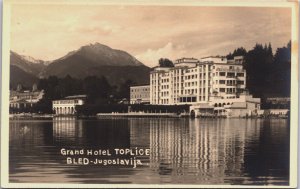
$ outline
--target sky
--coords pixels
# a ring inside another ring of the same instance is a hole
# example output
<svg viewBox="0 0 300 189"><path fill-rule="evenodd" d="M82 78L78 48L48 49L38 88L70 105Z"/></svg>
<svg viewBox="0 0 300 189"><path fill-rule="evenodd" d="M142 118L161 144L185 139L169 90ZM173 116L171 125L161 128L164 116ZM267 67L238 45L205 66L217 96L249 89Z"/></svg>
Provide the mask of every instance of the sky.
<svg viewBox="0 0 300 189"><path fill-rule="evenodd" d="M168 58L172 60L183 57L190 57L199 58L214 55L226 55L241 46L250 51L256 43L271 43L275 53L276 48L285 46L291 38L291 9L287 8L222 7L160 6L142 6L92 5L45 5L40 4L30 5L16 5L11 6L11 49L17 53L46 61L60 58L69 52L78 49L82 46L98 42L114 49L124 50L135 57L149 67L157 66L159 58Z"/></svg>

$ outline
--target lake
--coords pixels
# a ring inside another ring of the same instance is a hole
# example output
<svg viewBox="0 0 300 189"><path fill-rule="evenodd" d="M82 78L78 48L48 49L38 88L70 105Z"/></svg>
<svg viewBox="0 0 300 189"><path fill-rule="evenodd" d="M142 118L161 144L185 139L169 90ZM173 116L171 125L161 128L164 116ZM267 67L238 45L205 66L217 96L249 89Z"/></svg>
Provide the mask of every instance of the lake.
<svg viewBox="0 0 300 189"><path fill-rule="evenodd" d="M13 183L65 183L106 184L210 184L257 185L289 185L289 144L290 134L289 121L284 119L200 119L178 118L142 118L83 120L68 117L49 120L11 120L9 138L9 180ZM116 149L135 149L149 150L149 154L126 155L114 153ZM77 164L68 164L67 157L75 158L86 158L91 162L85 165ZM131 161L138 160L143 163L135 166L119 164L121 160L126 158ZM96 151L108 151L112 156L102 155L87 156L87 150ZM108 159L115 159L115 164L106 165L90 163L96 158L103 162ZM84 154L70 155L62 155L61 149L84 151Z"/></svg>

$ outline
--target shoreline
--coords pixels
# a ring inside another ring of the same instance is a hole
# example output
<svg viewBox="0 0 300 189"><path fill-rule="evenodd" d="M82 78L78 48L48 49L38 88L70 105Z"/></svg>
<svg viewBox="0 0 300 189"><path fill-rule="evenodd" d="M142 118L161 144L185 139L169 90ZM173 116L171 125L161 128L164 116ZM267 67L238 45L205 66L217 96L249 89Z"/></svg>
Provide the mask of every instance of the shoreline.
<svg viewBox="0 0 300 189"><path fill-rule="evenodd" d="M94 120L101 119L116 119L137 118L155 118L164 119L162 118L171 119L202 119L289 119L289 115L276 115L260 116L238 117L233 117L215 116L211 115L207 116L200 116L196 117L186 116L173 115L169 114L157 115L148 115L140 114L129 115L125 113L114 114L106 113L108 114L104 114L89 116L67 115L56 115L50 114L36 115L20 114L10 114L9 116L9 120L53 120L59 118L65 118L86 119L91 120L96 119Z"/></svg>
<svg viewBox="0 0 300 189"><path fill-rule="evenodd" d="M9 114L9 119L12 120L50 120L58 118L63 118L90 119L109 119L132 118L192 118L190 119L196 118L200 118L204 119L208 118L213 119L226 119L226 118L230 119L234 118L245 119L291 119L289 114L290 110L286 109L263 109L255 114L251 115L237 115L233 116L229 115L220 115L209 113L203 113L196 115L191 114L193 113L185 112L178 113L164 112L146 112L142 111L120 112L102 113L98 113L95 115L91 115L69 114L51 114L31 113L27 113Z"/></svg>

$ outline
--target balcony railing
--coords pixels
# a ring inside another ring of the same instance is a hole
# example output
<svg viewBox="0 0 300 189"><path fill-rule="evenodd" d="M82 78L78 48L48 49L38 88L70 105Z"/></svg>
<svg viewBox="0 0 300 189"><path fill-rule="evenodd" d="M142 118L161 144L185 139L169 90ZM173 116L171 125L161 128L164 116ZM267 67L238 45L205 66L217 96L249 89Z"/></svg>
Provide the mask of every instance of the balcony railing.
<svg viewBox="0 0 300 189"><path fill-rule="evenodd" d="M244 69L240 69L232 68L233 69L225 68L227 69L222 68L218 68L215 70L219 71L223 71L227 72L231 71L244 72Z"/></svg>
<svg viewBox="0 0 300 189"><path fill-rule="evenodd" d="M226 78L236 78L236 76L228 76L227 74Z"/></svg>

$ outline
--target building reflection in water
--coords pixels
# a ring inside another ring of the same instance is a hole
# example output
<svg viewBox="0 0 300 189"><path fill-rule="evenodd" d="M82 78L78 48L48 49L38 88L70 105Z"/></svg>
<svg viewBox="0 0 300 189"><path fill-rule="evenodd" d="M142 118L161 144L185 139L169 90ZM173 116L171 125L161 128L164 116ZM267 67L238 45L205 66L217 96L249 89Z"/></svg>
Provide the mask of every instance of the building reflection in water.
<svg viewBox="0 0 300 189"><path fill-rule="evenodd" d="M57 182L57 178L63 178L62 182L71 182L75 181L85 183L106 183L110 182L127 183L161 183L238 184L247 184L266 185L270 184L287 185L289 178L289 128L287 120L221 119L158 119L137 118L100 120L80 120L70 117L59 117L49 121L10 121L10 146L9 150L10 160L10 180L18 182L38 181L40 175L44 175L42 179L47 179L51 182ZM150 148L151 156L137 156L145 164L134 169L126 167L81 166L67 166L64 157L59 154L61 148L89 148L101 149L124 148Z"/></svg>
<svg viewBox="0 0 300 189"><path fill-rule="evenodd" d="M260 131L262 124L260 120L218 119L158 119L153 119L147 120L148 123L143 122L143 120L135 119L137 120L130 120L131 144L132 147L150 147L151 153L149 162L150 168L162 175L191 175L202 176L198 178L213 178L220 183L224 182L224 178L230 176L242 176L244 168L244 160L246 145L251 145L248 141L259 141Z"/></svg>
<svg viewBox="0 0 300 189"><path fill-rule="evenodd" d="M101 148L107 149L112 148L129 147L130 143L130 133L128 125L128 120L84 120L78 118L69 116L71 117L55 117L53 120L53 136L54 144L58 146L68 146L80 148L86 147Z"/></svg>
<svg viewBox="0 0 300 189"><path fill-rule="evenodd" d="M60 143L74 145L78 142L78 139L82 138L83 134L83 127L82 120L75 119L77 118L75 117L70 116L68 117L54 117L53 120L53 139L55 143Z"/></svg>

